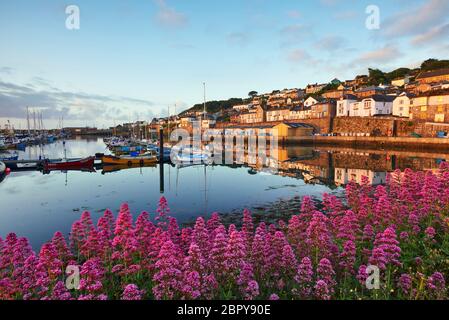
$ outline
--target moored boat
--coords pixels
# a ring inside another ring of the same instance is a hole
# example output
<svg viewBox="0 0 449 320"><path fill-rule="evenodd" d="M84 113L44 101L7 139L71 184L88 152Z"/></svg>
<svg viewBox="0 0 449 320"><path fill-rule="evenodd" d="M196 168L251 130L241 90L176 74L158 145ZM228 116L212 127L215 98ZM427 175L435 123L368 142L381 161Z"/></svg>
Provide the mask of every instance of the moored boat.
<svg viewBox="0 0 449 320"><path fill-rule="evenodd" d="M89 158L71 160L61 161L55 162L45 161L43 166L44 170L44 171L59 170L91 170L93 169L95 157L87 157Z"/></svg>
<svg viewBox="0 0 449 320"><path fill-rule="evenodd" d="M102 160L103 164L124 165L132 166L133 165L140 165L142 166L156 163L157 161L157 156L152 153L143 154L138 156L132 157L134 156L119 156L103 155Z"/></svg>

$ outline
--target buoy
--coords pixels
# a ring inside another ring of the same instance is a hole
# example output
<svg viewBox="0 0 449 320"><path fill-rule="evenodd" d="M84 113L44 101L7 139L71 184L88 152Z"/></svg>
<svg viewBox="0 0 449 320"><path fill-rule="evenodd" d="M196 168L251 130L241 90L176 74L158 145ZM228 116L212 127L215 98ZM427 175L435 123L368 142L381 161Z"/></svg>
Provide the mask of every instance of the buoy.
<svg viewBox="0 0 449 320"><path fill-rule="evenodd" d="M11 171L11 169L10 168L6 168L5 173L7 175L9 175Z"/></svg>

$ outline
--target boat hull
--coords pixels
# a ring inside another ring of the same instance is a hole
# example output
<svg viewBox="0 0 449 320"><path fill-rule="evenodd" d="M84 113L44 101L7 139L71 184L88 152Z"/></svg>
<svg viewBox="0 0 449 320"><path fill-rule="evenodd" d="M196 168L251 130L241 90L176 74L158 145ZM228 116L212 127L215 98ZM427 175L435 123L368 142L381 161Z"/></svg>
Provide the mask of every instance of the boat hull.
<svg viewBox="0 0 449 320"><path fill-rule="evenodd" d="M89 157L84 159L74 161L58 162L46 162L44 165L44 170L48 171L55 170L86 170L93 169L95 157Z"/></svg>
<svg viewBox="0 0 449 320"><path fill-rule="evenodd" d="M102 159L103 164L118 165L126 165L128 166L139 165L141 166L154 164L158 161L156 157L144 158L134 157L136 158L123 158L111 156L103 156Z"/></svg>

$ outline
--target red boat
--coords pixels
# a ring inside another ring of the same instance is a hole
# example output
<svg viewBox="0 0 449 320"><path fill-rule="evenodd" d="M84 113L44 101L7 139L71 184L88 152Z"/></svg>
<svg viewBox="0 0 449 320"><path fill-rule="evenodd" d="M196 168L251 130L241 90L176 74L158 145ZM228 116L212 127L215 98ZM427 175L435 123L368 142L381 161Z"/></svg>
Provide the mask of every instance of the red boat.
<svg viewBox="0 0 449 320"><path fill-rule="evenodd" d="M52 162L46 161L44 164L44 171L59 170L93 170L95 157L90 157L86 158L77 160L72 160L57 162Z"/></svg>

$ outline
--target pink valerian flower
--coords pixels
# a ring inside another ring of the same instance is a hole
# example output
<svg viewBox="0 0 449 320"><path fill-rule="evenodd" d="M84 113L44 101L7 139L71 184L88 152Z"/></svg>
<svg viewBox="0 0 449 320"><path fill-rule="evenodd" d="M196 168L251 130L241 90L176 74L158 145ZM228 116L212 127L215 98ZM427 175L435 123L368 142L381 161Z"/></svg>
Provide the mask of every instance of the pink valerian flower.
<svg viewBox="0 0 449 320"><path fill-rule="evenodd" d="M446 286L445 280L443 274L439 272L435 272L434 274L427 279L427 287L429 294L432 299L437 299L441 300L445 298L447 289Z"/></svg>
<svg viewBox="0 0 449 320"><path fill-rule="evenodd" d="M101 252L106 253L110 252L112 249L112 240L114 232L114 227L115 223L113 214L110 210L106 210L103 215L98 221L97 225L99 245L101 248Z"/></svg>
<svg viewBox="0 0 449 320"><path fill-rule="evenodd" d="M314 295L316 299L321 300L329 300L331 299L331 295L329 291L328 284L323 280L318 280L315 285L314 290Z"/></svg>
<svg viewBox="0 0 449 320"><path fill-rule="evenodd" d="M328 291L331 295L334 293L334 289L336 285L335 277L335 273L331 263L328 259L324 258L320 260L320 261L317 268L317 279L323 280L326 283Z"/></svg>
<svg viewBox="0 0 449 320"><path fill-rule="evenodd" d="M184 270L195 271L200 275L204 274L206 270L206 263L204 258L202 255L200 248L194 243L192 243L189 250L187 255L184 260Z"/></svg>
<svg viewBox="0 0 449 320"><path fill-rule="evenodd" d="M197 244L201 251L204 257L208 257L208 256L210 249L210 245L209 236L204 218L200 217L196 220L191 239L191 241L193 241Z"/></svg>
<svg viewBox="0 0 449 320"><path fill-rule="evenodd" d="M54 287L53 288L51 294L48 298L48 300L71 300L73 299L70 292L66 289L65 283L62 281L58 281Z"/></svg>
<svg viewBox="0 0 449 320"><path fill-rule="evenodd" d="M296 215L291 217L288 224L288 229L287 233L289 242L295 250L298 256L303 256L307 254L308 249L306 245L306 241L307 237L306 232L310 218L301 214L302 215Z"/></svg>
<svg viewBox="0 0 449 320"><path fill-rule="evenodd" d="M227 269L228 269L226 253L227 251L228 241L225 232L226 231L224 227L220 227L216 229L216 235L211 248L209 257L211 262L207 265L207 260L205 260L206 266L209 269L213 272L216 278L220 280L225 278L227 274Z"/></svg>
<svg viewBox="0 0 449 320"><path fill-rule="evenodd" d="M357 217L353 211L349 210L347 211L346 211L338 226L338 230L337 237L345 241L349 240L354 241L356 241L357 236L360 231L360 228Z"/></svg>
<svg viewBox="0 0 449 320"><path fill-rule="evenodd" d="M138 286L134 284L130 284L126 286L122 294L121 299L122 300L142 300L143 296L144 296L145 292L144 290L139 290Z"/></svg>
<svg viewBox="0 0 449 320"><path fill-rule="evenodd" d="M313 272L313 267L310 258L304 257L299 265L297 274L294 278L298 284L300 289L298 293L300 297L305 299L311 297L312 290Z"/></svg>
<svg viewBox="0 0 449 320"><path fill-rule="evenodd" d="M367 266L365 265L361 265L358 270L358 273L356 277L360 284L364 287L366 286L366 281L368 277L367 270Z"/></svg>
<svg viewBox="0 0 449 320"><path fill-rule="evenodd" d="M245 300L252 300L259 295L259 286L257 282L254 278L253 268L251 264L247 262L243 262L241 269L240 274L237 280L237 284L239 285L242 295Z"/></svg>
<svg viewBox="0 0 449 320"><path fill-rule="evenodd" d="M127 242L134 236L133 220L127 204L123 204L120 208L119 214L116 223L114 233L114 237L112 243L113 247L117 250L123 249L127 246Z"/></svg>
<svg viewBox="0 0 449 320"><path fill-rule="evenodd" d="M270 301L275 301L280 300L280 299L278 295L273 293L273 294L270 295L269 298Z"/></svg>
<svg viewBox="0 0 449 320"><path fill-rule="evenodd" d="M178 224L176 219L172 217L170 217L168 218L169 222L167 230L167 233L172 242L176 245L179 246L181 245L181 235Z"/></svg>
<svg viewBox="0 0 449 320"><path fill-rule="evenodd" d="M200 274L196 271L190 271L188 270L184 272L182 285L181 292L182 290L182 295L181 299L186 300L193 300L197 299L201 297L201 278Z"/></svg>
<svg viewBox="0 0 449 320"><path fill-rule="evenodd" d="M258 227L252 243L252 247L250 252L251 256L251 261L253 262L255 274L261 277L263 275L266 268L265 263L265 238L266 236L265 225Z"/></svg>
<svg viewBox="0 0 449 320"><path fill-rule="evenodd" d="M103 285L102 281L105 274L105 270L100 259L98 258L91 258L84 263L81 267L80 274L80 286L79 290L83 293L83 299L95 300L99 298L97 297L102 294L103 289Z"/></svg>
<svg viewBox="0 0 449 320"><path fill-rule="evenodd" d="M192 235L193 231L192 228L188 227L189 228L183 228L181 231L181 249L184 251L182 252L187 252L192 242Z"/></svg>
<svg viewBox="0 0 449 320"><path fill-rule="evenodd" d="M56 232L53 237L51 242L55 247L58 253L58 257L61 261L66 262L71 259L73 259L73 257L71 252L62 233L60 232Z"/></svg>
<svg viewBox="0 0 449 320"><path fill-rule="evenodd" d="M315 257L319 259L330 256L331 250L331 236L327 226L328 222L328 218L323 214L321 212L315 211L306 232L307 236L306 243L309 247L310 253Z"/></svg>
<svg viewBox="0 0 449 320"><path fill-rule="evenodd" d="M298 268L298 262L293 251L291 246L289 244L285 244L283 248L281 259L281 273L285 278L286 279L290 279L295 276Z"/></svg>
<svg viewBox="0 0 449 320"><path fill-rule="evenodd" d="M391 224L394 220L393 212L391 202L388 197L388 194L385 186L379 185L376 189L374 196L377 200L374 206L374 225L379 226L385 227L387 224Z"/></svg>
<svg viewBox="0 0 449 320"><path fill-rule="evenodd" d="M158 207L156 211L157 211L158 215L156 216L155 220L158 221L158 226L162 228L163 228L167 227L168 223L167 221L169 217L170 211L169 206L168 208L168 203L165 197L161 197L159 201Z"/></svg>
<svg viewBox="0 0 449 320"><path fill-rule="evenodd" d="M210 235L209 240L212 241L214 240L215 236L215 231L221 224L221 222L220 217L218 213L214 213L210 216L212 217L206 222L206 227L209 234Z"/></svg>
<svg viewBox="0 0 449 320"><path fill-rule="evenodd" d="M425 230L425 234L428 239L434 239L434 238L436 234L436 232L434 228L433 227L429 227Z"/></svg>
<svg viewBox="0 0 449 320"><path fill-rule="evenodd" d="M38 267L45 269L50 280L56 280L63 272L63 263L58 257L58 253L55 246L51 243L47 243L43 245L39 254L39 262Z"/></svg>
<svg viewBox="0 0 449 320"><path fill-rule="evenodd" d="M150 252L152 236L155 230L154 224L150 221L148 212L142 212L137 218L134 230L134 235L135 243L137 247L136 251L138 252L141 257L142 261L142 265L146 266L151 263L150 260L150 255L149 257Z"/></svg>
<svg viewBox="0 0 449 320"><path fill-rule="evenodd" d="M399 279L398 282L398 286L401 290L404 295L409 295L411 291L412 285L412 277L408 274L402 274Z"/></svg>
<svg viewBox="0 0 449 320"><path fill-rule="evenodd" d="M346 272L350 274L354 274L354 266L356 259L356 247L354 242L350 240L349 240L345 242L343 246L343 250L340 254L340 259L339 266Z"/></svg>
<svg viewBox="0 0 449 320"><path fill-rule="evenodd" d="M399 260L401 252L397 239L396 233L394 229L390 227L386 229L383 233L378 234L374 243L375 248L370 259L370 263L374 265L378 265L379 268L383 269L386 264L400 265L401 264Z"/></svg>
<svg viewBox="0 0 449 320"><path fill-rule="evenodd" d="M183 278L182 269L182 262L180 259L179 249L175 246L171 240L167 240L162 246L155 266L156 272L153 277L154 286L152 290L154 297L158 300L168 299L169 300L179 298L182 294L182 282Z"/></svg>
<svg viewBox="0 0 449 320"><path fill-rule="evenodd" d="M225 256L226 261L225 264L227 273L228 271L228 276L234 277L237 276L239 269L242 264L244 259L246 256L246 249L245 240L242 233L237 231L235 231L230 235L226 249Z"/></svg>

